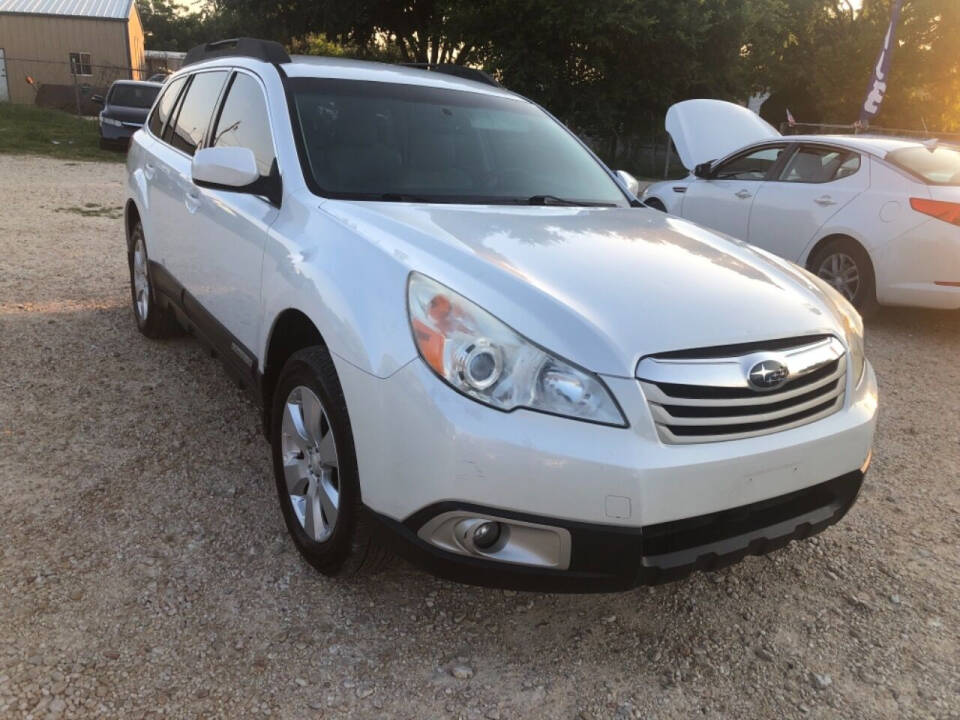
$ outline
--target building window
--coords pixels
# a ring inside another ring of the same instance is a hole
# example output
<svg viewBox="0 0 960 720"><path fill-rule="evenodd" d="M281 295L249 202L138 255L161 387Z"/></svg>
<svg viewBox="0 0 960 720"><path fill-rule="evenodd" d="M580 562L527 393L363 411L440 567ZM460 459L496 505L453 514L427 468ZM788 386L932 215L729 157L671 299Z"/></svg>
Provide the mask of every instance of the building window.
<svg viewBox="0 0 960 720"><path fill-rule="evenodd" d="M71 73L75 75L84 75L88 76L92 75L91 57L90 53L69 53Z"/></svg>

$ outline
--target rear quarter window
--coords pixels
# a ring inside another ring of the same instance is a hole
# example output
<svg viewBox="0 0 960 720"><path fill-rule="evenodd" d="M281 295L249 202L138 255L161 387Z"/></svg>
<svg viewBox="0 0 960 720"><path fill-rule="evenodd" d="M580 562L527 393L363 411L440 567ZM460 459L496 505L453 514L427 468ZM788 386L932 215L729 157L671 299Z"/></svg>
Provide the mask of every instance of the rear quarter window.
<svg viewBox="0 0 960 720"><path fill-rule="evenodd" d="M960 148L948 146L938 146L932 150L922 147L912 147L893 151L886 156L886 160L895 166L907 172L928 184L960 186Z"/></svg>

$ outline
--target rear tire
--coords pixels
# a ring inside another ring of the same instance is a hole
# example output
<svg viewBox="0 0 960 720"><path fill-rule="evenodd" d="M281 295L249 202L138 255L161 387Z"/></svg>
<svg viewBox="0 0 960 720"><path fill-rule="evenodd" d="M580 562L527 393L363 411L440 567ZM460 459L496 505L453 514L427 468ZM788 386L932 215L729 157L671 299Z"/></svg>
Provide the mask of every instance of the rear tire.
<svg viewBox="0 0 960 720"><path fill-rule="evenodd" d="M363 509L353 437L345 400L331 357L323 346L315 346L297 352L288 359L279 376L273 399L271 442L276 485L284 521L297 549L306 561L323 574L333 576L372 574L388 564L393 556L376 534L371 520Z"/></svg>
<svg viewBox="0 0 960 720"><path fill-rule="evenodd" d="M873 266L869 256L865 249L853 239L840 237L827 242L812 255L808 262L808 269L840 292L865 318L875 314L879 307L876 295L875 276Z"/></svg>
<svg viewBox="0 0 960 720"><path fill-rule="evenodd" d="M134 315L139 331L148 338L155 339L177 336L184 333L172 313L158 303L150 271L150 267L142 225L138 219L131 231L128 253L128 264L130 272L130 283Z"/></svg>

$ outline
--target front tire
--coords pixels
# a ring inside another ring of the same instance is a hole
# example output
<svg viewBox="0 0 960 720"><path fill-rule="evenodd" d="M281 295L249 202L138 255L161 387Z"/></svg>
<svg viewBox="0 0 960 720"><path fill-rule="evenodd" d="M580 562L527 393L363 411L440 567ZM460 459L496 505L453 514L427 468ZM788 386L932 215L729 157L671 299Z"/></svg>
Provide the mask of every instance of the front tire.
<svg viewBox="0 0 960 720"><path fill-rule="evenodd" d="M664 203L656 197L651 197L644 201L644 203L646 206L661 212L667 212Z"/></svg>
<svg viewBox="0 0 960 720"><path fill-rule="evenodd" d="M836 289L842 295L865 317L873 315L879 307L876 296L875 276L872 263L865 249L853 239L840 237L827 242L813 254L808 264L808 269Z"/></svg>
<svg viewBox="0 0 960 720"><path fill-rule="evenodd" d="M386 565L392 555L375 535L371 522L363 510L353 437L345 400L329 353L321 345L298 351L285 364L279 376L273 402L271 440L276 485L284 521L297 549L308 563L325 575L340 576L372 573Z"/></svg>

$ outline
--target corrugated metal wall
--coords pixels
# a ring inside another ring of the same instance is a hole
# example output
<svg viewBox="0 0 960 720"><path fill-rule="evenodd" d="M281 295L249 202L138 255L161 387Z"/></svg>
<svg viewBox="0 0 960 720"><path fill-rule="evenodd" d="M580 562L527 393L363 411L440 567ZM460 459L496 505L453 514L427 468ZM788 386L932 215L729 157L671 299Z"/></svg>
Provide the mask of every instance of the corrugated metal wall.
<svg viewBox="0 0 960 720"><path fill-rule="evenodd" d="M0 46L5 52L10 101L17 103L34 103L35 89L26 82L26 76L30 76L40 84L73 86L73 78L70 71L69 56L71 52L89 53L93 68L90 76L77 78L80 83L96 86L115 79L131 77L130 54L135 45L140 49L134 61L142 67L143 34L138 19L131 28L128 41L126 21L65 17L10 14L0 13Z"/></svg>

